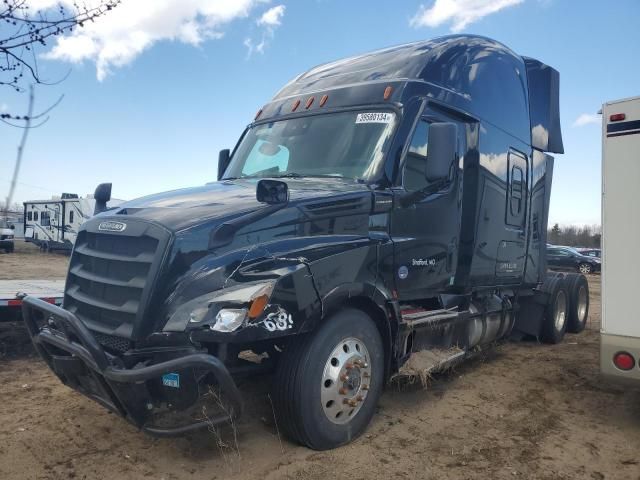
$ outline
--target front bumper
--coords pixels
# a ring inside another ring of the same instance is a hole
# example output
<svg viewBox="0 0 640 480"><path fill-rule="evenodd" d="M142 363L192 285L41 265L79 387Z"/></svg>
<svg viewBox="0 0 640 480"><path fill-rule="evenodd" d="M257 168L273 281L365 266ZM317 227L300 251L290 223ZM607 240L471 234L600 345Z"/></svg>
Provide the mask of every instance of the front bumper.
<svg viewBox="0 0 640 480"><path fill-rule="evenodd" d="M0 249L5 249L9 248L9 249L13 248L14 244L14 240L12 239L4 239L0 240Z"/></svg>
<svg viewBox="0 0 640 480"><path fill-rule="evenodd" d="M107 353L83 323L73 313L33 297L27 296L23 299L22 310L25 323L36 350L63 383L87 396L126 419L147 433L158 436L175 436L230 421L241 414L242 402L240 394L228 370L218 358L205 353L192 353L160 362L132 368L124 368L118 358ZM176 426L158 426L153 424L153 407L159 402L158 389L148 383L157 383L166 374L173 374L177 371L196 371L211 373L229 405L223 413L195 421L182 421Z"/></svg>

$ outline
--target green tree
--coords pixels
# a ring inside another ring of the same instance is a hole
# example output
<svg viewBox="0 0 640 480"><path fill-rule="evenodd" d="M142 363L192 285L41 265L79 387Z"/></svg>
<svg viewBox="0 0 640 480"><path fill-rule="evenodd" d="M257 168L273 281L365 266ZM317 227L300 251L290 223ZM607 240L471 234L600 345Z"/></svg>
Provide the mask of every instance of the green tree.
<svg viewBox="0 0 640 480"><path fill-rule="evenodd" d="M562 233L558 223L556 223L552 228L550 234L550 242L554 244L560 243L559 242L559 241L561 233Z"/></svg>

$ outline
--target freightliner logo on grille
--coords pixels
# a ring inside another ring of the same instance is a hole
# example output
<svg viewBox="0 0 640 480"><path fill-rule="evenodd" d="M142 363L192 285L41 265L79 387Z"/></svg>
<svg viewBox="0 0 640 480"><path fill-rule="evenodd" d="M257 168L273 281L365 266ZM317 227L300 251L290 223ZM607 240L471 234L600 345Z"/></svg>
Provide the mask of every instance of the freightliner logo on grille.
<svg viewBox="0 0 640 480"><path fill-rule="evenodd" d="M99 224L98 230L102 231L121 232L125 230L127 225L125 223L112 221L104 221Z"/></svg>

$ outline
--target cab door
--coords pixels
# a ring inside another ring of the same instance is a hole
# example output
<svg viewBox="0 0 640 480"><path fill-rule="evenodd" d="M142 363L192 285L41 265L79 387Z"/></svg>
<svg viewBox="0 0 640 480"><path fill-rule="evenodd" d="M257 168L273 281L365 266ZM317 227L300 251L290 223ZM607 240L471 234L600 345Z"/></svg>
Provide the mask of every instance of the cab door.
<svg viewBox="0 0 640 480"><path fill-rule="evenodd" d="M435 292L453 284L457 260L458 238L460 219L460 204L458 196L458 164L453 164L452 180L440 188L430 183L425 174L429 141L430 126L435 122L450 121L443 118L424 115L418 120L410 137L410 142L401 161L401 185L395 190L396 198L391 216L391 234L394 244L394 273L396 289L400 300L404 301L429 297ZM463 129L458 127L458 136Z"/></svg>
<svg viewBox="0 0 640 480"><path fill-rule="evenodd" d="M507 180L505 196L506 202L505 208L504 227L502 238L497 247L495 274L498 283L518 283L522 280L526 258L526 244L528 201L528 159L524 154L511 149L507 157Z"/></svg>

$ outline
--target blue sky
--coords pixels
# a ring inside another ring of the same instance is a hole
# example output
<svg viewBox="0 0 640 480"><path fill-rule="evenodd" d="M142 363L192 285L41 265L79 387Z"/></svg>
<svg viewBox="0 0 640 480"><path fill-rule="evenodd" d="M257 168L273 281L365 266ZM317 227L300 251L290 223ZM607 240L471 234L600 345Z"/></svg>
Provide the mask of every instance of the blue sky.
<svg viewBox="0 0 640 480"><path fill-rule="evenodd" d="M508 0L366 1L362 0L234 1L124 0L119 15L67 41L54 46L39 62L44 77L56 80L72 69L69 77L57 86L37 86L37 104L45 108L62 94L66 95L46 125L31 131L14 200L20 202L32 198L46 198L62 192L90 193L99 182L112 181L114 197L128 199L159 191L202 184L215 178L218 149L232 146L256 112L288 79L317 64L378 48L458 32L486 35L501 41L520 54L535 57L558 69L561 74L561 115L566 154L556 157L550 222L592 224L600 221L600 172L601 144L599 118L594 115L604 101L640 94L640 66L635 49L640 42L640 1L620 0L613 2L557 0ZM0 124L0 197L5 197L21 131ZM26 108L27 96L0 89L0 110L20 113ZM31 0L46 4L54 0Z"/></svg>

